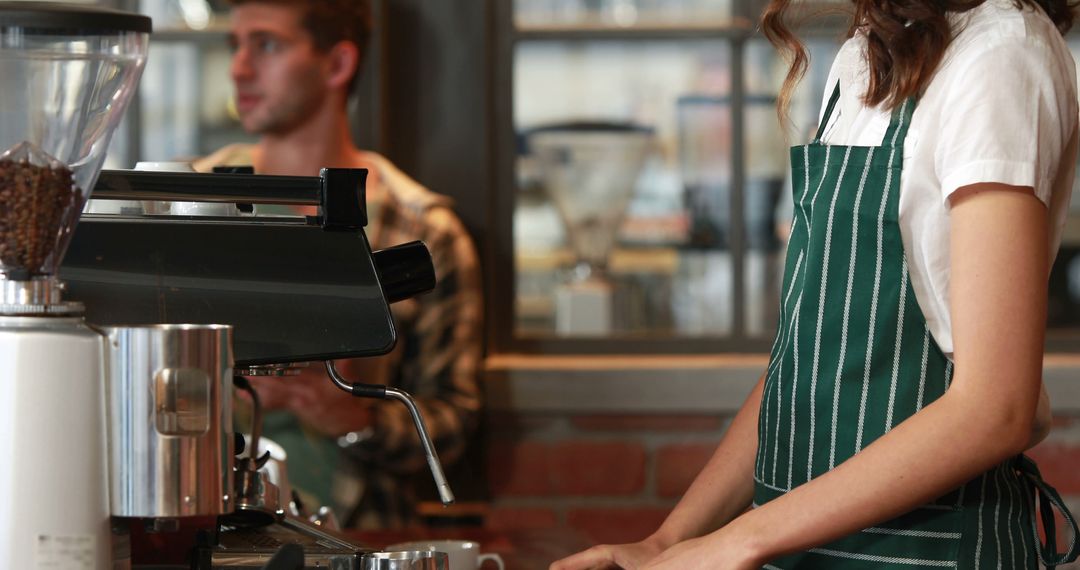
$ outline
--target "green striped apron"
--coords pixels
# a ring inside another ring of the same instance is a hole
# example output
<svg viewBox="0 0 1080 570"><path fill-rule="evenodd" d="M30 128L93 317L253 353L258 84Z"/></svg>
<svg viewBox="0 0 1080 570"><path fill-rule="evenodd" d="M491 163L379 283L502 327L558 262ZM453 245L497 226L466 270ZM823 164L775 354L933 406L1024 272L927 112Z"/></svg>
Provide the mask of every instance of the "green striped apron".
<svg viewBox="0 0 1080 570"><path fill-rule="evenodd" d="M794 214L781 293L781 322L771 353L759 415L759 441L755 472L755 505L761 505L834 468L946 391L954 369L933 339L913 293L898 224L898 210L904 139L916 104L911 99L894 111L881 147L829 146L820 141L840 94L836 87L814 142L791 150ZM937 500L901 516L820 547L772 561L765 568L794 569L985 568L1038 570L1037 556L1050 566L1074 560L1077 552L1075 537L1065 556L1056 554L1051 506L1055 502L1075 531L1075 523L1055 492L1043 483L1033 462L1020 455L1001 464ZM1035 525L1036 494L1043 519L1050 515L1048 544L1041 544Z"/></svg>

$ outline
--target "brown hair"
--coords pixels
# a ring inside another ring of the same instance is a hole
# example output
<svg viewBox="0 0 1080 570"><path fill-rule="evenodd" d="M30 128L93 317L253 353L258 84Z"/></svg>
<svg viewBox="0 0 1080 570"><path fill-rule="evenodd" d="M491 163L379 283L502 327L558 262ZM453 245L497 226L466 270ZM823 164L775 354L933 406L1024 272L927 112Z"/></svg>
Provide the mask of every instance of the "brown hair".
<svg viewBox="0 0 1080 570"><path fill-rule="evenodd" d="M889 110L896 107L909 97L919 95L930 81L955 33L947 18L946 12L965 12L982 4L986 0L851 0L854 8L846 35L848 39L861 30L867 38L866 56L869 72L869 85L863 101L872 106L884 103ZM809 65L805 47L788 27L789 11L793 0L772 0L762 14L762 30L771 43L790 57L791 63L778 102L778 110L783 117L794 89ZM1040 7L1063 35L1072 26L1074 5L1067 0L1014 0L1019 8L1025 5Z"/></svg>
<svg viewBox="0 0 1080 570"><path fill-rule="evenodd" d="M316 49L325 52L341 41L349 41L355 43L359 50L362 63L370 43L372 31L372 15L370 0L227 0L231 6L256 3L273 4L294 7L300 9L303 15L301 21L303 27L311 36ZM355 88L356 76L350 84ZM359 75L360 64L356 73Z"/></svg>

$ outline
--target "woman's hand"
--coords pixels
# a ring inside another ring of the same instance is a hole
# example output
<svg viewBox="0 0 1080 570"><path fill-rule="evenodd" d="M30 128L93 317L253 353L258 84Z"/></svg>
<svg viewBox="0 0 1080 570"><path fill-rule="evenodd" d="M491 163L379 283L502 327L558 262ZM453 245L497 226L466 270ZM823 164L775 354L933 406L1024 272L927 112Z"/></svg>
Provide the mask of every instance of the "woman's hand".
<svg viewBox="0 0 1080 570"><path fill-rule="evenodd" d="M712 570L759 570L765 561L757 558L749 547L749 543L740 539L727 527L703 537L683 541L666 550L643 567L643 570L680 570L690 568L708 568Z"/></svg>
<svg viewBox="0 0 1080 570"><path fill-rule="evenodd" d="M604 570L609 569L636 570L644 567L646 563L657 556L664 550L658 539L651 537L642 541L634 543L614 545L598 545L550 564L549 570Z"/></svg>
<svg viewBox="0 0 1080 570"><path fill-rule="evenodd" d="M676 507L657 531L640 542L626 544L597 546L555 562L548 570L600 570L611 569L634 570L644 567L668 548L687 537L702 535L727 524L749 508L753 497L753 472L757 449L758 416L765 377L763 373L754 388L742 405L712 457L690 486Z"/></svg>

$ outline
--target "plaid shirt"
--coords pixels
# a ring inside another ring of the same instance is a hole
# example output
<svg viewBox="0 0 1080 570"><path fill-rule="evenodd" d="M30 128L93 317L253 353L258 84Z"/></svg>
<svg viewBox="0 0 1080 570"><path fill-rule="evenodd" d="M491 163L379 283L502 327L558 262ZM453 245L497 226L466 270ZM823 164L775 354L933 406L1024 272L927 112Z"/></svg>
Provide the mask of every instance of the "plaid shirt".
<svg viewBox="0 0 1080 570"><path fill-rule="evenodd" d="M368 152L373 176L369 176L369 223L365 231L373 250L416 240L423 241L431 253L438 283L432 292L391 305L399 340L392 354L359 362L367 374L360 381L398 387L415 397L441 461L447 465L462 455L467 438L475 427L481 403L478 380L482 355L482 302L479 263L473 242L452 208L452 201L421 186L383 157ZM327 440L306 429L302 441L322 450L314 455L337 467L318 466L332 475L332 499L345 527L383 528L407 525L416 514L407 475L428 470L423 450L408 410L397 401L377 401L375 405L375 421L371 428L342 439L343 446L329 446ZM251 145L231 145L195 163L196 170L207 171L218 165L251 165ZM290 474L305 466L293 461L299 454L287 447Z"/></svg>

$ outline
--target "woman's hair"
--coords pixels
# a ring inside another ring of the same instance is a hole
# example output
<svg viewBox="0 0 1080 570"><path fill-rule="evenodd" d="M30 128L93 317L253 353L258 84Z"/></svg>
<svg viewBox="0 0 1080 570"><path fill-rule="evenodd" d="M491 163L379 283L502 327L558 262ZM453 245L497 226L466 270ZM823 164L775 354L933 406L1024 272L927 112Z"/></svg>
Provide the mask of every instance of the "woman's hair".
<svg viewBox="0 0 1080 570"><path fill-rule="evenodd" d="M950 25L946 12L965 12L982 4L985 0L851 0L854 9L846 37L861 31L867 39L866 55L870 80L863 101L868 105L875 106L883 103L891 110L909 97L919 95L930 81L956 31ZM781 115L785 115L793 90L808 67L808 56L805 47L788 27L793 0L772 0L762 14L762 29L771 43L790 57L791 63L778 100L778 109ZM1068 0L1014 0L1019 7L1026 5L1039 7L1046 13L1063 35L1073 24L1073 4Z"/></svg>

